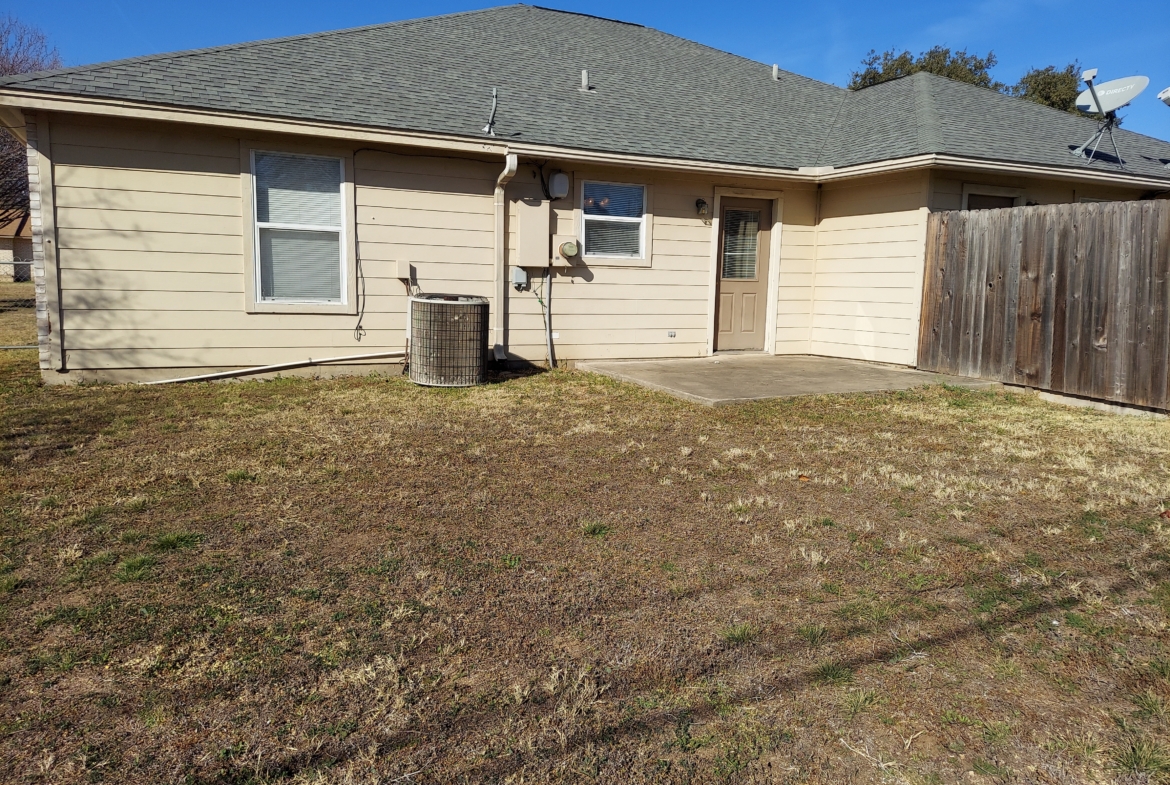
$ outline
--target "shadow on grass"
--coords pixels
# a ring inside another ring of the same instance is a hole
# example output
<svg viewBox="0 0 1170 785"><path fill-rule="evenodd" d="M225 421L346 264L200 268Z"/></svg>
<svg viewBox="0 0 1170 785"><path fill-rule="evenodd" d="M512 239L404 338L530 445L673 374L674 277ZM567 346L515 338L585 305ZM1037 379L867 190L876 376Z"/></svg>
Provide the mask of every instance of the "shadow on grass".
<svg viewBox="0 0 1170 785"><path fill-rule="evenodd" d="M682 718L695 723L716 719L717 709L705 702L640 715L595 729L579 731L570 735L555 749L555 757L562 759L595 746L611 746L627 738L643 738L675 728ZM974 620L953 625L940 634L932 635L924 647L933 651L1013 625L1032 623L1047 614L1068 611L1083 605L1080 600L1048 599L1022 608L994 614L988 621ZM486 739L493 731L490 725L504 715L488 711L473 717L462 714L459 718L394 733L377 745L377 755L418 747L421 733L439 740L447 734L464 735L477 734ZM324 766L335 767L368 750L350 749L340 755L294 754L282 760L272 760L262 771L242 767L227 776L289 777ZM783 693L792 693L823 681L819 665L809 667L797 674L755 684L752 692L731 693L724 706L744 707L761 703ZM525 754L515 750L505 759L485 760L480 767L466 775L482 780L505 781L526 767L549 759L554 752L537 749ZM907 651L907 644L891 642L871 649L867 655L837 660L837 666L852 671L883 662L891 662ZM697 681L725 676L734 668L736 659L706 657L703 651L695 660L708 660L708 666L682 673L672 669L671 676L678 680ZM661 685L661 679L654 683L644 680L628 682L606 696L612 701L622 702ZM1134 579L1127 578L1102 588L1105 593L1115 596L1141 587ZM966 585L994 581L992 574L972 575ZM1151 580L1160 581L1170 576L1170 567L1147 574ZM954 585L923 592L910 592L916 595L953 589ZM879 628L884 632L893 631L896 621Z"/></svg>

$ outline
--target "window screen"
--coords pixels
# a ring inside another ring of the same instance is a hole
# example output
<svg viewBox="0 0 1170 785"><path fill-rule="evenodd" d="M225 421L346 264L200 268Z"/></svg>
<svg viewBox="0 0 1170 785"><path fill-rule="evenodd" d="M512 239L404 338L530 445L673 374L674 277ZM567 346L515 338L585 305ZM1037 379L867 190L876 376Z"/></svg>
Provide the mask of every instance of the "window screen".
<svg viewBox="0 0 1170 785"><path fill-rule="evenodd" d="M645 209L645 186L584 182L583 187L584 238L584 255L591 256L641 258L643 254L643 240Z"/></svg>
<svg viewBox="0 0 1170 785"><path fill-rule="evenodd" d="M722 274L723 279L755 279L757 275L758 237L760 218L760 210L727 209L724 214L724 224Z"/></svg>
<svg viewBox="0 0 1170 785"><path fill-rule="evenodd" d="M255 217L260 299L267 301L321 302L342 302L343 251L342 163L340 159L257 152L254 156Z"/></svg>

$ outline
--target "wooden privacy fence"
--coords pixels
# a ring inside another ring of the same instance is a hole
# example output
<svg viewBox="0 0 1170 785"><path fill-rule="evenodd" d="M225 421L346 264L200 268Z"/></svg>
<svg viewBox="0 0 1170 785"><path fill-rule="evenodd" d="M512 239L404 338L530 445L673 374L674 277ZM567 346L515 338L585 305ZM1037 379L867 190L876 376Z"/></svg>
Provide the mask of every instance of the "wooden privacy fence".
<svg viewBox="0 0 1170 785"><path fill-rule="evenodd" d="M1061 393L1170 410L1167 376L1170 347L1170 201L1147 201L1075 204L934 213L929 216L926 252L926 276L919 346L920 369L1002 381Z"/></svg>

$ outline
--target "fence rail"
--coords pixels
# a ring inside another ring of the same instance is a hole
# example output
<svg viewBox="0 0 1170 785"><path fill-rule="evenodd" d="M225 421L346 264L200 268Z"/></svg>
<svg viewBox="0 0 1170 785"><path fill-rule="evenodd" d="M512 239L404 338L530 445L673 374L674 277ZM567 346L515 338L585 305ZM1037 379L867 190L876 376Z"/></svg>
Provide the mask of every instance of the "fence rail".
<svg viewBox="0 0 1170 785"><path fill-rule="evenodd" d="M919 344L919 368L988 379L1080 396L1170 410L1167 375L1170 364L1170 200L1077 204L934 213L928 217L926 276Z"/></svg>

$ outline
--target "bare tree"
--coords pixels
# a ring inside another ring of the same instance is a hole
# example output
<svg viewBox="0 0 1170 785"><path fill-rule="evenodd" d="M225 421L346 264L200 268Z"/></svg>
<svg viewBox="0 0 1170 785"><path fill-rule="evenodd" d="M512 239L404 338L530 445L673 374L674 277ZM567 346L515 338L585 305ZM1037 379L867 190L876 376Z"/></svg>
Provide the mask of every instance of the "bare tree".
<svg viewBox="0 0 1170 785"><path fill-rule="evenodd" d="M62 67L58 51L51 46L45 33L37 28L26 24L11 15L0 16L0 76L4 76L52 69ZM27 157L25 145L9 133L0 133L0 226L27 217L29 208Z"/></svg>

